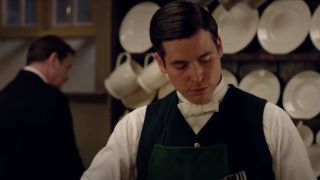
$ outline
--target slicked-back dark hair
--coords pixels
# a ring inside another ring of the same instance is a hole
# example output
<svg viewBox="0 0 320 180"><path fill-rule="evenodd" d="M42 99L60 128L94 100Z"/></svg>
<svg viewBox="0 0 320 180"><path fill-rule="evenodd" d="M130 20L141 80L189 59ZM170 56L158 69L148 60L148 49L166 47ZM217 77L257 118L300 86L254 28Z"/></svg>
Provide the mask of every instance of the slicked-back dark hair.
<svg viewBox="0 0 320 180"><path fill-rule="evenodd" d="M28 50L27 59L27 65L28 65L34 62L39 62L47 60L47 59L53 52L57 53L58 58L60 62L70 54L71 56L75 55L75 50L62 39L60 37L53 35L47 35L37 39L33 42L31 44Z"/></svg>
<svg viewBox="0 0 320 180"><path fill-rule="evenodd" d="M218 34L218 28L216 22L209 12L202 7L196 4L190 2L184 1L174 1L164 6L157 11L153 16L150 25L150 36L153 46L162 58L164 60L165 53L162 44L164 41L168 41L172 40L189 38L195 34L196 34L199 29L205 30L211 33L214 42L216 45Z"/></svg>

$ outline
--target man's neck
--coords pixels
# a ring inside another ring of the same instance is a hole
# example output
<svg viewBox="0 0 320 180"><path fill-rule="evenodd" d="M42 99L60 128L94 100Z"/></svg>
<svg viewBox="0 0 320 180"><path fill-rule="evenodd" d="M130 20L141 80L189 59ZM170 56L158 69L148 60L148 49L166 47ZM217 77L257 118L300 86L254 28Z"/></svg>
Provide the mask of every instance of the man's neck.
<svg viewBox="0 0 320 180"><path fill-rule="evenodd" d="M41 65L33 64L29 65L28 65L23 68L25 70L33 73L40 77L45 83L49 83L48 82L45 71L43 69Z"/></svg>

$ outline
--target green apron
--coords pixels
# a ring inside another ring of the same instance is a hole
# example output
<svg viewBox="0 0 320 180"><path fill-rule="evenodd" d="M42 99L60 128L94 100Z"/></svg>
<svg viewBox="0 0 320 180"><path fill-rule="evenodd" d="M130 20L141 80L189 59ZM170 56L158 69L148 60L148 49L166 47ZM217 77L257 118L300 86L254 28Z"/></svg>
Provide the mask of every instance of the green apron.
<svg viewBox="0 0 320 180"><path fill-rule="evenodd" d="M204 147L198 147L200 146L197 142L194 147L171 147L155 144L151 157L149 167L148 180L219 180L223 178L229 174L227 155L227 149L226 145L219 145Z"/></svg>

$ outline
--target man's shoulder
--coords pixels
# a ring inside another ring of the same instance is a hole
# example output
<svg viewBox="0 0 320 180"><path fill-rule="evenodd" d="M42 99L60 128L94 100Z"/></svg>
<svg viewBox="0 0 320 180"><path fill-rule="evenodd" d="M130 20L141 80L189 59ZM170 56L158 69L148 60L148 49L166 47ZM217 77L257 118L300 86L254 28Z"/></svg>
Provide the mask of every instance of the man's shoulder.
<svg viewBox="0 0 320 180"><path fill-rule="evenodd" d="M242 108L249 108L246 106L255 106L258 104L262 104L264 107L267 101L267 100L250 93L233 86L230 86L224 99L230 100L229 101L233 104L238 106L238 108L244 107Z"/></svg>
<svg viewBox="0 0 320 180"><path fill-rule="evenodd" d="M48 95L49 94L56 97L63 97L65 96L60 89L51 85L47 84L46 83L44 87L45 91L45 93L46 91Z"/></svg>
<svg viewBox="0 0 320 180"><path fill-rule="evenodd" d="M60 101L58 102L64 101L62 102L67 102L67 98L66 96L60 89L50 85L46 84L46 85L43 90L44 91L42 95L44 96L44 98L50 99L54 102L55 101Z"/></svg>
<svg viewBox="0 0 320 180"><path fill-rule="evenodd" d="M64 99L66 99L65 95L57 88L39 80L33 80L27 79L15 78L4 87L0 92L0 101L8 100L19 99L22 101L24 99L28 99L32 98L34 100L48 100L54 101Z"/></svg>

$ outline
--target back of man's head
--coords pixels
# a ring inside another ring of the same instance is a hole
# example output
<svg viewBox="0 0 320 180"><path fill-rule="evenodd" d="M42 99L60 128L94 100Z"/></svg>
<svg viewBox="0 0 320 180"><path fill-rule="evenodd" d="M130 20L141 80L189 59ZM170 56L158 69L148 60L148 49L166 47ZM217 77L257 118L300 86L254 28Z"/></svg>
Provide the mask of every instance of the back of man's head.
<svg viewBox="0 0 320 180"><path fill-rule="evenodd" d="M198 32L199 29L204 29L212 34L212 38L215 43L217 42L218 34L218 28L216 22L209 12L202 7L196 4L190 2L184 1L176 1L168 4L159 9L153 16L151 21L150 28L150 35L151 41L154 47L158 52L163 60L165 53L161 44L165 41L170 41L172 40L189 38Z"/></svg>
<svg viewBox="0 0 320 180"><path fill-rule="evenodd" d="M57 55L60 62L69 55L73 55L75 54L75 50L62 39L60 37L53 35L46 35L35 40L30 46L28 50L27 59L27 65L29 65L34 62L41 62L47 60L54 51Z"/></svg>

